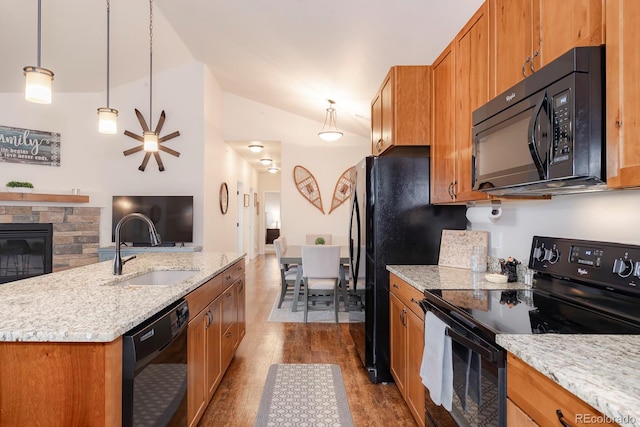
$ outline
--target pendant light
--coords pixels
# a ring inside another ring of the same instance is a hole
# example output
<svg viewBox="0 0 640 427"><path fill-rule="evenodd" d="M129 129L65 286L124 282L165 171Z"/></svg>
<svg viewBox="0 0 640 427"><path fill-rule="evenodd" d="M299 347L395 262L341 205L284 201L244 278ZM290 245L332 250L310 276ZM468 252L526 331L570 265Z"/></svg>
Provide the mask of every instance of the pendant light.
<svg viewBox="0 0 640 427"><path fill-rule="evenodd" d="M106 101L107 106L102 108L97 109L99 118L98 129L100 133L111 134L117 134L117 121L118 111L109 107L110 71L110 0L107 0L107 67L106 74L107 78Z"/></svg>
<svg viewBox="0 0 640 427"><path fill-rule="evenodd" d="M149 84L150 92L149 101L150 105L149 110L149 123L152 124L152 99L153 77L153 58L152 54L153 40L153 0L149 0L149 34L150 38L149 45L149 61L150 75ZM144 149L147 152L158 152L158 134L150 129L143 133Z"/></svg>
<svg viewBox="0 0 640 427"><path fill-rule="evenodd" d="M27 66L23 68L24 75L26 79L25 90L25 99L31 102L43 104L50 104L52 99L52 94L51 83L53 79L54 73L47 69L41 67L41 0L38 0L37 33L37 66Z"/></svg>
<svg viewBox="0 0 640 427"><path fill-rule="evenodd" d="M328 100L329 104L329 108L326 109L326 113L324 125L321 132L318 133L318 136L322 139L326 141L335 141L344 136L342 132L338 131L336 123L336 110L332 106L336 103L332 100Z"/></svg>
<svg viewBox="0 0 640 427"><path fill-rule="evenodd" d="M258 153L262 151L264 147L262 145L254 143L248 146L251 152Z"/></svg>

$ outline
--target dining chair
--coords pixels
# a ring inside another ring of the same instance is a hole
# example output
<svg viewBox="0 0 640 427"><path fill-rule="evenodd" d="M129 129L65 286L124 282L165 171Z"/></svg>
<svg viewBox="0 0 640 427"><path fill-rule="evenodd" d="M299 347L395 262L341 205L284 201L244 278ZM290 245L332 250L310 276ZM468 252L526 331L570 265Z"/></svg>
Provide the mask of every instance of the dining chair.
<svg viewBox="0 0 640 427"><path fill-rule="evenodd" d="M328 245L306 245L301 247L302 269L302 277L304 285L304 323L307 323L310 294L314 301L323 301L327 302L332 301L335 315L335 322L338 323L338 312L339 294L338 289L340 285L340 247Z"/></svg>
<svg viewBox="0 0 640 427"><path fill-rule="evenodd" d="M281 287L280 298L278 304L278 308L280 308L289 289L289 285L295 287L296 280L298 275L298 267L289 267L281 262L282 246L282 242L281 238L276 238L273 242L276 255L280 270L281 282ZM297 295L294 295L294 298L297 298Z"/></svg>
<svg viewBox="0 0 640 427"><path fill-rule="evenodd" d="M306 244L309 245L315 245L316 243L316 239L320 237L324 239L325 243L323 244L327 245L331 245L332 243L332 235L330 234L306 234Z"/></svg>

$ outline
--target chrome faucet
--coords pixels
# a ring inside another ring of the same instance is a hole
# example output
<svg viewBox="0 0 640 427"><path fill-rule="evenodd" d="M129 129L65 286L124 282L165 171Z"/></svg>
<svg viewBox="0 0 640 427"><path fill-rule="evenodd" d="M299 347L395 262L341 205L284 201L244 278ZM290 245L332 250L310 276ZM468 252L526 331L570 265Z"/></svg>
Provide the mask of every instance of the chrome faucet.
<svg viewBox="0 0 640 427"><path fill-rule="evenodd" d="M137 257L134 255L124 260L121 257L121 251L120 230L122 225L132 219L139 219L145 221L149 228L149 233L152 247L161 244L161 239L151 219L140 213L130 213L121 218L115 228L115 254L113 263L114 275L122 275L122 268L125 263Z"/></svg>

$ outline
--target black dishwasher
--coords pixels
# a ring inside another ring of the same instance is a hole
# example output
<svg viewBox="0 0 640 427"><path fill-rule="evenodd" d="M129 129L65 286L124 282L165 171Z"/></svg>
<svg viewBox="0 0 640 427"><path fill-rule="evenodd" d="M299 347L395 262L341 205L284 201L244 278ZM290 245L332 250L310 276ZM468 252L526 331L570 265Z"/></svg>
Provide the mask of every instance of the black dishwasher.
<svg viewBox="0 0 640 427"><path fill-rule="evenodd" d="M143 427L187 426L187 327L189 316L187 302L181 299L123 335L123 360L122 427Z"/></svg>

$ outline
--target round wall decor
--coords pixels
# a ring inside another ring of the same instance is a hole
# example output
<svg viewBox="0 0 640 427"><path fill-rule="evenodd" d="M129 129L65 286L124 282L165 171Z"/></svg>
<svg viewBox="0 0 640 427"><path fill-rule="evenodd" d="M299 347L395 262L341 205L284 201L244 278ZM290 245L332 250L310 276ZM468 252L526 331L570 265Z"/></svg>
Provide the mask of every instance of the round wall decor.
<svg viewBox="0 0 640 427"><path fill-rule="evenodd" d="M220 207L222 214L226 214L228 209L228 204L229 200L228 189L226 182L223 182L220 187L219 196L220 203Z"/></svg>

